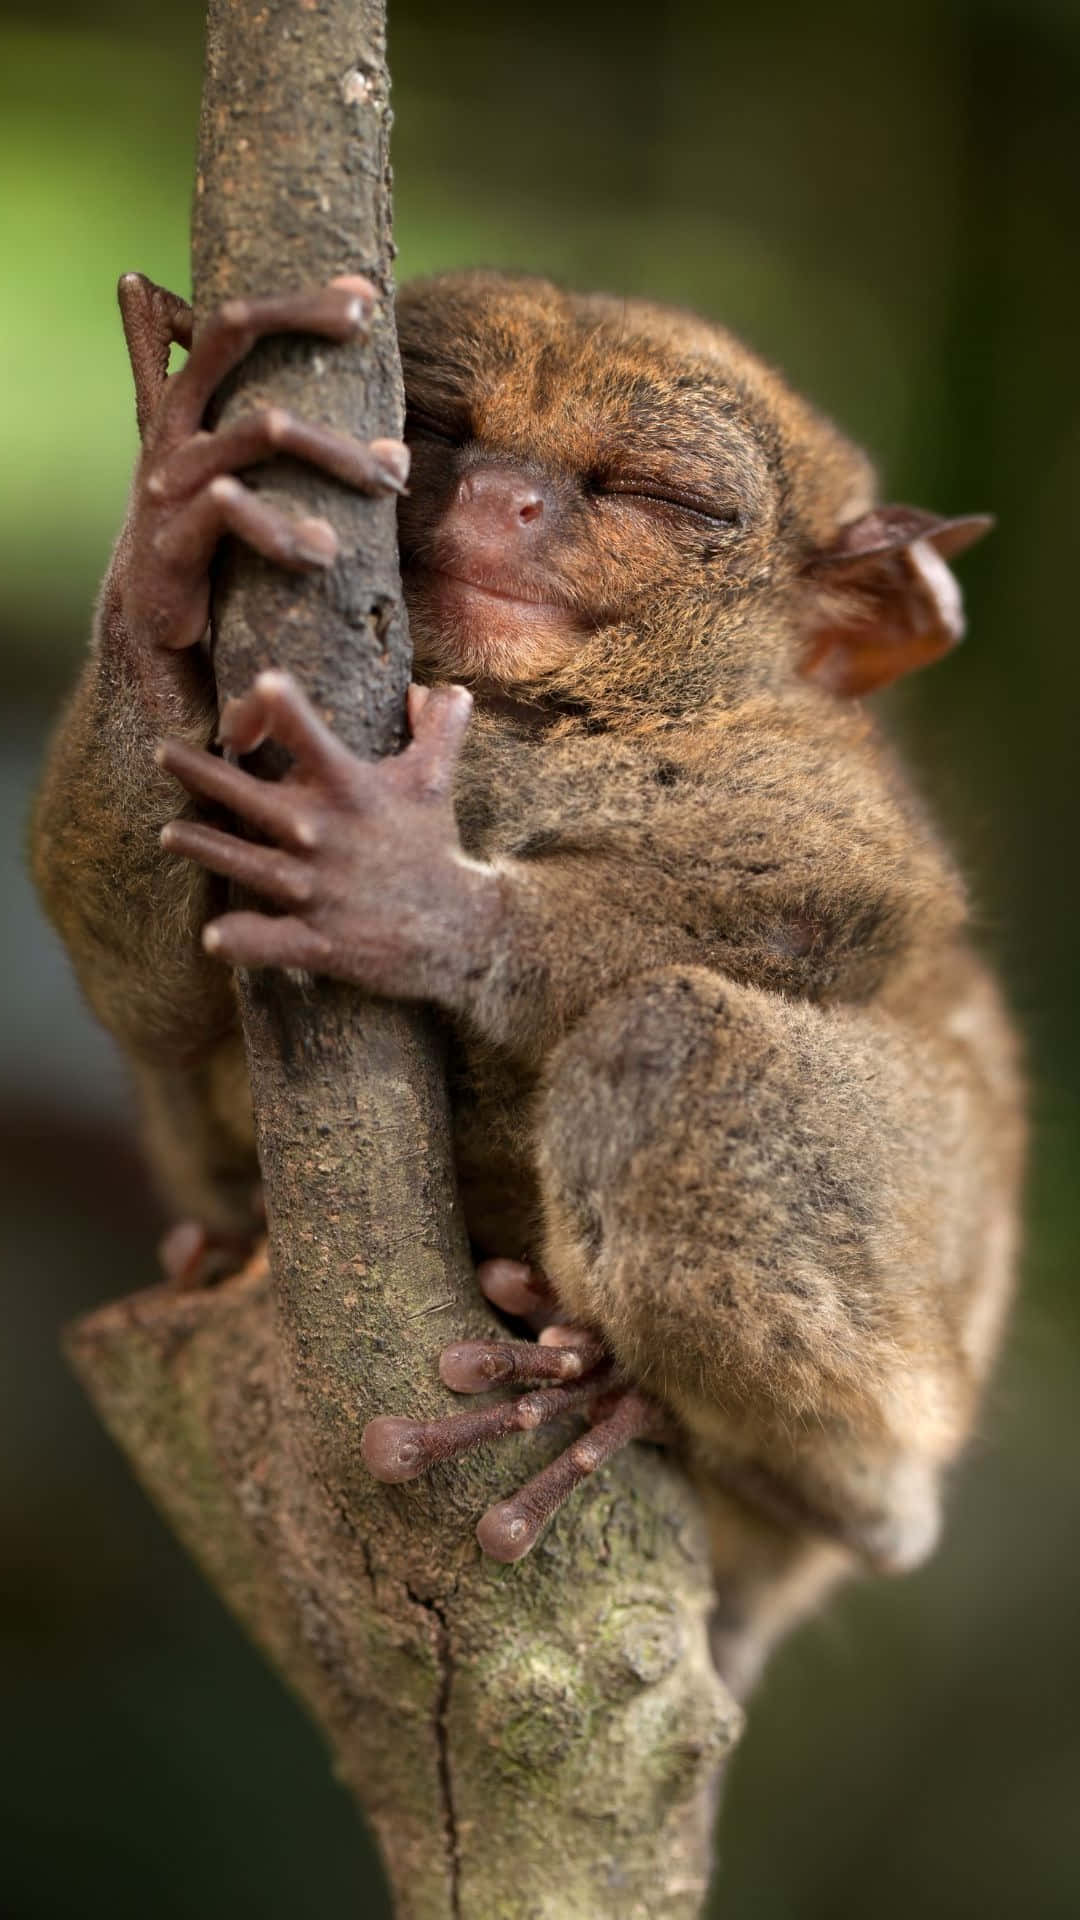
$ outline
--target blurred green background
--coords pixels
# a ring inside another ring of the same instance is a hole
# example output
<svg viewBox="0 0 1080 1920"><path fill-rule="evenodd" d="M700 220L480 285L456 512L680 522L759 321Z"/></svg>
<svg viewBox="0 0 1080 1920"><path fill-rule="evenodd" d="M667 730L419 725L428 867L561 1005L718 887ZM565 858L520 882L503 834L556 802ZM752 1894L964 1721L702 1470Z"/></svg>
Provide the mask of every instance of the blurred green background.
<svg viewBox="0 0 1080 1920"><path fill-rule="evenodd" d="M891 496L950 511L994 509L1000 531L961 564L972 623L968 645L894 703L895 721L971 872L987 943L997 953L1028 1035L1038 1120L1024 1301L982 1431L956 1486L946 1546L916 1578L852 1592L778 1657L755 1706L726 1800L716 1912L737 1920L1064 1915L1080 1913L1080 1500L1076 1416L1080 1030L1072 987L1075 932L1078 428L1074 173L1080 16L1069 0L910 0L902 9L762 0L754 7L554 0L529 11L480 0L390 0L401 275L450 264L492 262L697 305L742 331L878 455ZM79 1007L58 948L36 915L21 863L22 822L45 727L80 652L134 450L133 407L112 285L131 266L182 290L201 56L199 5L37 0L0 16L0 340L0 527L4 631L0 758L7 961L0 1059L4 1337L0 1351L3 1759L0 1906L23 1920L386 1915L378 1870L315 1737L185 1561L91 1418L57 1354L58 1326L79 1310L151 1279L156 1221L139 1172L121 1070Z"/></svg>

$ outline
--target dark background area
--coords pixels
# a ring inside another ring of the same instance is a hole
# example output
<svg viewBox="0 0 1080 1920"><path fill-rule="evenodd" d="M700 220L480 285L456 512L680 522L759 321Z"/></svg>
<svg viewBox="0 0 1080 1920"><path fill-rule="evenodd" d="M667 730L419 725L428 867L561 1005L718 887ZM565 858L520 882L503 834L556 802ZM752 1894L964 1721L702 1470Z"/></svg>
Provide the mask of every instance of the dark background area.
<svg viewBox="0 0 1080 1920"><path fill-rule="evenodd" d="M1072 986L1075 929L1076 525L1080 450L1075 371L1080 264L1073 221L1080 15L1069 0L734 6L553 1L530 11L482 0L391 0L400 274L465 262L515 265L700 307L741 331L876 452L891 496L952 512L993 508L1000 530L960 564L971 618L969 643L892 703L897 727L970 872L983 928L1028 1035L1037 1122L1025 1283L1008 1357L954 1494L947 1541L931 1566L907 1581L853 1591L779 1656L757 1701L727 1796L715 1910L733 1920L1055 1917L1080 1913L1080 1566L1075 1259L1080 1032ZM138 1165L122 1070L79 1006L55 941L37 916L21 863L22 824L45 728L79 655L134 450L133 407L112 285L131 266L183 290L201 54L198 5L36 3L0 15L0 336L5 377L0 432L0 576L4 580L0 767L7 958L0 1046L0 1225L6 1292L0 1349L3 1763L0 1906L22 1920L108 1914L118 1920L318 1920L332 1912L386 1915L377 1868L314 1735L180 1553L90 1415L57 1352L66 1318L153 1279L156 1220Z"/></svg>

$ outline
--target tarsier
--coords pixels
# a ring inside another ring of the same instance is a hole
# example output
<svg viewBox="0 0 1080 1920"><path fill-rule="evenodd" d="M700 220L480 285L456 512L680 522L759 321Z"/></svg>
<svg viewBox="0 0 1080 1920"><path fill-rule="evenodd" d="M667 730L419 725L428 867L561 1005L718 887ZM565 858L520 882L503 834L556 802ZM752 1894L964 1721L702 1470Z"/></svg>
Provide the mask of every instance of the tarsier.
<svg viewBox="0 0 1080 1920"><path fill-rule="evenodd" d="M364 1457L382 1478L405 1478L473 1443L580 1408L593 1427L478 1527L487 1551L516 1559L576 1484L628 1438L655 1436L679 1447L705 1502L717 1576L716 1656L735 1691L745 1694L773 1643L847 1571L913 1567L936 1541L943 1475L969 1434L1010 1296L1023 1120L1014 1042L993 981L967 942L964 886L860 698L948 650L963 628L950 559L988 524L877 504L869 461L730 334L688 314L633 300L568 294L541 280L466 272L408 286L398 301L408 443L358 441L274 410L208 430L214 391L259 336L293 330L342 341L364 330L373 294L358 278L303 296L230 303L198 330L186 365L166 379L170 342L192 345L190 309L137 275L120 283L143 441L128 517L103 590L92 656L54 742L35 818L35 873L91 1004L127 1052L143 1100L151 1155L177 1221L166 1259L179 1280L226 1268L258 1231L257 1170L231 967L297 967L441 1010L451 1030L456 1165L481 1287L519 1326L518 1338L448 1348L442 1378L461 1393L525 1383L528 1394L432 1424L387 1417L367 1428ZM280 451L303 458L364 492L399 491L403 577L416 657L408 747L376 765L354 759L286 674L267 671L217 715L206 647L210 560L225 534L292 570L333 567L338 540L326 521L292 519L236 475ZM269 736L293 756L279 783L236 763ZM268 910L228 911L227 881L255 891Z"/></svg>

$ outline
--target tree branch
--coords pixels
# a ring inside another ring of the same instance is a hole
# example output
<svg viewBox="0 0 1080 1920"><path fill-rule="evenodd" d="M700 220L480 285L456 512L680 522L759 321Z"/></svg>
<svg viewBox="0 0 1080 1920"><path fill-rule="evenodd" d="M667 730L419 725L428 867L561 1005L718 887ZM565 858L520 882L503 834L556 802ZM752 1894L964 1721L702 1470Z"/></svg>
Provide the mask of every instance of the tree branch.
<svg viewBox="0 0 1080 1920"><path fill-rule="evenodd" d="M566 1429L517 1439L400 1487L376 1485L360 1464L359 1431L377 1411L445 1412L435 1359L449 1338L483 1336L492 1320L476 1289L456 1201L439 1049L427 1019L335 987L261 974L240 983L270 1232L270 1262L213 1291L179 1297L160 1288L87 1317L69 1335L69 1353L106 1423L210 1579L326 1732L338 1768L377 1829L401 1920L695 1915L705 1893L714 1775L739 1721L708 1660L705 1624L712 1593L700 1520L684 1477L656 1451L635 1446L586 1486L529 1559L507 1568L483 1559L472 1532L478 1515L566 1444ZM400 432L400 380L390 306L389 115L382 4L368 0L212 0L194 234L196 314L230 295L273 292L363 270L386 296L370 342L345 348L282 340L260 347L243 369L227 408L271 402L371 437ZM358 752L388 752L399 743L408 661L391 502L363 501L284 461L262 476L265 489L334 520L344 556L329 578L298 583L239 550L227 555L215 603L215 663L222 693L241 690L265 664L290 668Z"/></svg>

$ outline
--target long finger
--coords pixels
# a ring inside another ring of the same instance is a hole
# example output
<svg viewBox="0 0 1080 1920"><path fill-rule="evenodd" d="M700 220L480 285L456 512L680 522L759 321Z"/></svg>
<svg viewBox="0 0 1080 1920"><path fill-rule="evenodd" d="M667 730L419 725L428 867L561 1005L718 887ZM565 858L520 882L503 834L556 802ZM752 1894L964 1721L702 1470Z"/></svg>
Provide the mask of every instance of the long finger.
<svg viewBox="0 0 1080 1920"><path fill-rule="evenodd" d="M139 273L127 273L120 278L117 291L123 329L135 386L138 431L142 439L165 389L171 347L175 343L189 347L192 335L192 312L187 302Z"/></svg>
<svg viewBox="0 0 1080 1920"><path fill-rule="evenodd" d="M222 536L233 534L269 560L292 571L310 571L331 566L337 557L339 543L331 526L321 519L297 519L262 499L231 476L215 478L187 504L174 513L155 535L154 550L162 564L196 576L204 573Z"/></svg>
<svg viewBox="0 0 1080 1920"><path fill-rule="evenodd" d="M237 911L223 916L207 924L203 931L202 944L209 954L232 966L255 968L267 966L299 968L317 972L324 968L333 951L330 942L304 921L290 916L270 916L248 911Z"/></svg>
<svg viewBox="0 0 1080 1920"><path fill-rule="evenodd" d="M574 1343L542 1345L535 1342L461 1342L447 1347L440 1356L439 1370L442 1383L458 1393L478 1393L503 1385L520 1385L540 1381L570 1381L579 1379L600 1365L606 1359L603 1343L594 1336L581 1332Z"/></svg>
<svg viewBox="0 0 1080 1920"><path fill-rule="evenodd" d="M552 1518L581 1483L633 1439L643 1437L655 1428L658 1410L647 1397L631 1390L620 1396L611 1414L582 1436L508 1500L490 1507L476 1528L478 1542L488 1555L503 1562L514 1562L530 1551Z"/></svg>
<svg viewBox="0 0 1080 1920"><path fill-rule="evenodd" d="M385 439L367 443L333 429L297 418L283 408L268 408L213 432L196 434L163 460L146 483L149 493L156 498L182 498L220 474L233 473L282 453L304 460L360 492L371 495L403 492L408 475L409 455L403 443Z"/></svg>
<svg viewBox="0 0 1080 1920"><path fill-rule="evenodd" d="M283 670L269 669L258 674L249 692L227 702L220 717L219 738L240 753L249 753L270 737L287 749L302 769L338 785L354 775L358 763L317 712L294 678Z"/></svg>
<svg viewBox="0 0 1080 1920"><path fill-rule="evenodd" d="M379 1416L366 1425L361 1440L362 1458L374 1477L387 1483L414 1479L435 1464L456 1457L483 1442L500 1438L514 1431L530 1431L553 1421L597 1394L595 1382L587 1385L552 1387L477 1410L426 1422L391 1416Z"/></svg>
<svg viewBox="0 0 1080 1920"><path fill-rule="evenodd" d="M172 444L198 430L210 400L223 379L243 359L258 339L276 333L306 332L343 343L367 330L376 295L370 283L358 276L309 293L261 299L226 301L197 331L187 364L171 380L165 394L156 444Z"/></svg>
<svg viewBox="0 0 1080 1920"><path fill-rule="evenodd" d="M458 754L473 711L473 696L464 686L453 685L432 689L410 689L409 714L413 737L402 758L402 764L414 771L424 792L432 798L443 797L451 791ZM416 700L416 692L424 696Z"/></svg>
<svg viewBox="0 0 1080 1920"><path fill-rule="evenodd" d="M313 878L308 867L287 853L240 839L235 835L194 821L174 820L161 829L160 843L169 852L194 861L209 871L236 882L285 905L301 907L310 903L313 892Z"/></svg>
<svg viewBox="0 0 1080 1920"><path fill-rule="evenodd" d="M313 849L318 843L318 828L291 788L253 775L209 753L173 738L161 742L155 751L156 763L180 782L190 794L232 811L249 825L277 841L301 849Z"/></svg>

